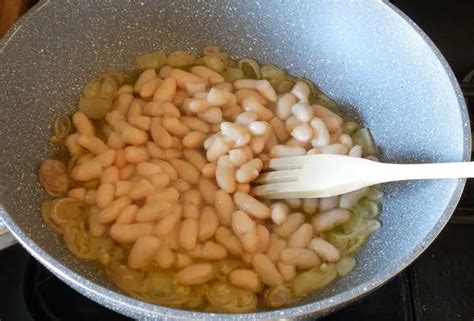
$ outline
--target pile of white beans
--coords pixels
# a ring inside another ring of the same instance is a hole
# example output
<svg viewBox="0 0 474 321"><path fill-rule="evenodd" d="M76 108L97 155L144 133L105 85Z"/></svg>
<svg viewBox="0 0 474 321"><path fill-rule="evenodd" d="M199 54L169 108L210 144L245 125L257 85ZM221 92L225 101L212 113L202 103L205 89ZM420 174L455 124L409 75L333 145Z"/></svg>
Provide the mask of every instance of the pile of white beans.
<svg viewBox="0 0 474 321"><path fill-rule="evenodd" d="M241 79L227 83L221 74L203 65L195 65L185 71L167 65L157 69L144 70L133 85L123 85L117 90L110 110L106 114L101 136L87 112L79 110L71 117L76 132L66 137L65 144L70 155L77 160L69 170L72 188L67 191L67 197L91 205L87 231L95 238L109 236L127 252L123 269L130 271L147 271L151 269L173 270L175 282L184 286L211 284L216 278L215 263L230 257L241 260L242 264L228 273L226 281L237 288L267 294L257 306L278 307L291 302L302 291L292 288L292 282L302 270L323 269L341 260L341 251L325 239L324 233L347 222L351 215L350 209L367 193L366 189L340 196L321 199L292 199L271 202L253 197L251 186L269 158L311 154L345 154L355 157L362 157L362 146L353 145L351 135L343 132L343 119L328 108L309 102L310 88L304 80L298 80L289 92L277 94L270 82L264 79ZM110 258L101 259L107 263Z"/></svg>

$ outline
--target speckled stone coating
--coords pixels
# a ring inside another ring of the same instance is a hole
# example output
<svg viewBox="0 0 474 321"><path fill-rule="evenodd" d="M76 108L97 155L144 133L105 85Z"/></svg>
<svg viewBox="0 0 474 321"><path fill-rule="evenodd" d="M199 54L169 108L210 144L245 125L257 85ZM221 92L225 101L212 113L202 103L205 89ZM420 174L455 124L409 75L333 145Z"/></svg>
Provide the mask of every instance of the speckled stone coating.
<svg viewBox="0 0 474 321"><path fill-rule="evenodd" d="M462 191L465 180L443 180L394 183L384 186L386 196L381 217L382 228L373 235L357 257L357 267L351 274L338 280L327 289L284 309L239 315L207 314L152 305L131 298L119 291L93 265L72 256L61 241L41 220L39 206L45 196L37 182L38 164L53 151L48 141L51 122L56 115L73 112L85 82L102 71L132 69L137 54L155 49L196 51L209 44L216 44L236 57L254 57L262 61L283 66L296 75L306 75L372 130L383 160L398 162L434 162L470 160L470 127L465 105L454 76L440 53L414 23L388 4L376 0L354 1L337 0L331 1L150 1L41 1L8 33L0 44L0 179L1 217L27 250L69 285L96 301L123 314L137 318L229 320L244 320L290 318L305 318L324 315L381 285L408 265L431 243L450 217Z"/></svg>

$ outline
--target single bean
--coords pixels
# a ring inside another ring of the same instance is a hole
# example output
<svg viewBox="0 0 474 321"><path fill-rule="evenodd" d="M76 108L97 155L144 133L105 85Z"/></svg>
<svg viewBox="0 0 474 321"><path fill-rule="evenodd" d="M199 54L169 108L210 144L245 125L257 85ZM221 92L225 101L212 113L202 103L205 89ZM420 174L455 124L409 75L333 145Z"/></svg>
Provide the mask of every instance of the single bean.
<svg viewBox="0 0 474 321"><path fill-rule="evenodd" d="M210 132L210 126L207 122L195 117L185 116L180 118L181 122L190 128L190 130L194 131L198 131L206 134Z"/></svg>
<svg viewBox="0 0 474 321"><path fill-rule="evenodd" d="M166 189L156 191L148 195L146 199L147 202L155 202L159 201L174 202L178 201L179 197L179 193L175 188L171 187L164 188Z"/></svg>
<svg viewBox="0 0 474 321"><path fill-rule="evenodd" d="M283 278L286 282L289 282L293 280L296 275L296 269L294 265L290 264L286 264L282 262L278 261L280 262L277 262L277 267Z"/></svg>
<svg viewBox="0 0 474 321"><path fill-rule="evenodd" d="M176 252L175 266L177 269L181 269L188 266L192 265L193 261L187 254L178 252L177 254Z"/></svg>
<svg viewBox="0 0 474 321"><path fill-rule="evenodd" d="M273 262L277 262L279 260L280 254L283 250L287 248L286 240L280 239L274 234L273 233L270 237L269 245L266 254L269 259Z"/></svg>
<svg viewBox="0 0 474 321"><path fill-rule="evenodd" d="M314 214L319 204L319 199L315 198L306 198L302 200L302 208L306 213L310 214Z"/></svg>
<svg viewBox="0 0 474 321"><path fill-rule="evenodd" d="M314 230L318 233L326 231L331 229L346 222L350 219L350 211L343 209L334 209L329 211L320 213L315 216L312 221L313 226Z"/></svg>
<svg viewBox="0 0 474 321"><path fill-rule="evenodd" d="M244 99L248 97L253 97L257 98L261 105L266 105L268 102L261 94L254 90L243 88L245 89L240 89L235 92L234 94L236 98L238 104L241 104Z"/></svg>
<svg viewBox="0 0 474 321"><path fill-rule="evenodd" d="M131 204L121 210L115 222L117 224L130 224L134 222L138 211L138 206L134 204Z"/></svg>
<svg viewBox="0 0 474 321"><path fill-rule="evenodd" d="M211 124L220 124L222 121L223 116L222 113L221 109L217 107L211 107L206 110L198 113L197 116L201 119Z"/></svg>
<svg viewBox="0 0 474 321"><path fill-rule="evenodd" d="M312 107L307 103L303 102L301 102L294 104L291 108L292 112L296 119L302 122L309 122L313 117L314 111Z"/></svg>
<svg viewBox="0 0 474 321"><path fill-rule="evenodd" d="M158 220L170 214L172 210L171 204L167 202L154 202L145 205L138 210L136 217L136 222L149 222L153 221Z"/></svg>
<svg viewBox="0 0 474 321"><path fill-rule="evenodd" d="M153 229L153 224L149 223L136 223L134 224L113 224L109 231L111 238L120 243L126 243L130 244L136 242L139 237L150 235Z"/></svg>
<svg viewBox="0 0 474 321"><path fill-rule="evenodd" d="M268 100L272 102L276 102L277 100L277 95L274 89L268 80L258 80L256 84L256 88L260 94L266 98Z"/></svg>
<svg viewBox="0 0 474 321"><path fill-rule="evenodd" d="M190 286L195 285L203 284L213 279L214 275L213 266L210 264L202 263L194 264L184 268L175 274L176 280L181 284Z"/></svg>
<svg viewBox="0 0 474 321"><path fill-rule="evenodd" d="M297 209L301 207L302 203L301 199L297 198L287 198L289 199L285 199L286 204L292 208L293 209Z"/></svg>
<svg viewBox="0 0 474 321"><path fill-rule="evenodd" d="M292 234L289 238L288 241L288 247L293 248L304 248L308 245L312 238L313 234L313 229L312 225L308 223L304 223L294 232Z"/></svg>
<svg viewBox="0 0 474 321"><path fill-rule="evenodd" d="M333 209L337 207L339 202L339 196L332 196L334 197L321 198L319 201L319 209L321 212L325 212Z"/></svg>
<svg viewBox="0 0 474 321"><path fill-rule="evenodd" d="M147 149L143 146L128 146L124 148L125 158L128 163L139 163L148 161L150 159L150 155L148 153Z"/></svg>
<svg viewBox="0 0 474 321"><path fill-rule="evenodd" d="M258 244L256 252L259 253L265 253L267 250L269 246L270 242L270 233L267 228L263 225L262 224L258 224L256 230L258 240Z"/></svg>
<svg viewBox="0 0 474 321"><path fill-rule="evenodd" d="M150 162L152 162L158 165L162 168L163 172L167 174L170 180L171 181L172 181L178 178L178 174L174 167L168 162L163 160L155 159Z"/></svg>
<svg viewBox="0 0 474 321"><path fill-rule="evenodd" d="M199 225L198 240L203 241L213 237L219 225L218 217L217 217L216 213L212 207L206 206L203 210L199 219Z"/></svg>
<svg viewBox="0 0 474 321"><path fill-rule="evenodd" d="M115 182L115 197L121 197L129 194L132 187L132 182L124 180L119 180Z"/></svg>
<svg viewBox="0 0 474 321"><path fill-rule="evenodd" d="M99 178L101 174L102 170L101 164L98 161L94 160L90 160L76 166L73 170L72 175L75 180L84 182Z"/></svg>
<svg viewBox="0 0 474 321"><path fill-rule="evenodd" d="M193 66L195 67L191 67L191 73L192 73L203 78L208 80L211 85L217 84L225 81L223 77L218 73L204 66Z"/></svg>
<svg viewBox="0 0 474 321"><path fill-rule="evenodd" d="M311 139L313 134L313 130L312 129L309 125L305 124L301 124L294 128L291 132L291 136L300 142L309 142Z"/></svg>
<svg viewBox="0 0 474 321"><path fill-rule="evenodd" d="M212 105L217 106L221 106L225 104L229 101L234 97L233 94L228 91L223 89L219 89L214 87L215 88L211 88L209 92L207 97L207 101Z"/></svg>
<svg viewBox="0 0 474 321"><path fill-rule="evenodd" d="M276 109L276 114L279 119L284 120L288 119L291 116L292 112L292 106L295 105L295 104L297 100L295 96L291 93L287 93L280 95L277 100Z"/></svg>
<svg viewBox="0 0 474 321"><path fill-rule="evenodd" d="M288 205L283 202L276 202L272 204L271 205L271 218L273 222L277 225L281 225L286 222L288 216L290 211Z"/></svg>
<svg viewBox="0 0 474 321"><path fill-rule="evenodd" d="M239 183L237 184L236 185L236 191L246 193L244 194L249 194L251 189L251 187L249 183Z"/></svg>
<svg viewBox="0 0 474 321"><path fill-rule="evenodd" d="M162 126L166 129L166 131L172 135L180 137L183 137L187 135L190 131L188 127L185 124L181 123L179 119L174 117L165 117L162 122Z"/></svg>
<svg viewBox="0 0 474 321"><path fill-rule="evenodd" d="M73 124L79 134L82 135L94 136L95 134L95 129L90 119L82 112L78 111L73 114L72 119Z"/></svg>
<svg viewBox="0 0 474 321"><path fill-rule="evenodd" d="M224 226L220 226L216 231L215 236L216 241L225 247L231 254L235 256L239 256L243 253L243 249L239 240L229 228Z"/></svg>
<svg viewBox="0 0 474 321"><path fill-rule="evenodd" d="M309 269L319 265L321 263L318 257L312 250L301 248L287 248L281 252L280 256L280 260L284 263L290 265L294 265L298 268L305 269Z"/></svg>
<svg viewBox="0 0 474 321"><path fill-rule="evenodd" d="M269 109L264 107L256 97L250 96L251 97L244 98L242 101L242 107L247 111L255 111L258 115L259 119L267 121L271 120L272 117L273 119L273 112Z"/></svg>
<svg viewBox="0 0 474 321"><path fill-rule="evenodd" d="M229 281L236 287L245 289L250 290L254 292L258 292L261 286L258 276L253 270L249 269L236 269L231 271L229 275Z"/></svg>
<svg viewBox="0 0 474 321"><path fill-rule="evenodd" d="M161 245L163 246L160 246L155 256L155 261L159 268L163 269L167 269L172 267L175 261L175 255L173 251L167 246Z"/></svg>
<svg viewBox="0 0 474 321"><path fill-rule="evenodd" d="M183 207L183 216L186 218L191 218L198 219L200 215L199 209L196 205L192 204L185 204Z"/></svg>
<svg viewBox="0 0 474 321"><path fill-rule="evenodd" d="M203 143L206 138L206 134L198 131L192 131L187 134L187 135L183 137L183 139L182 143L184 147L189 148L193 148L195 149L203 147Z"/></svg>
<svg viewBox="0 0 474 321"><path fill-rule="evenodd" d="M172 69L170 72L169 76L175 79L177 86L180 88L186 89L187 85L187 83L194 82L201 82L206 81L201 77L199 77L191 73L178 69Z"/></svg>
<svg viewBox="0 0 474 321"><path fill-rule="evenodd" d="M234 233L240 240L245 251L253 253L257 250L258 242L256 231L256 224L245 212L237 210L232 215L232 229Z"/></svg>
<svg viewBox="0 0 474 321"><path fill-rule="evenodd" d="M115 192L115 186L111 183L105 183L100 185L97 191L96 200L96 202L98 207L103 209L107 207L114 200Z"/></svg>
<svg viewBox="0 0 474 321"><path fill-rule="evenodd" d="M310 89L309 87L304 81L298 80L291 90L291 93L299 100L304 102L308 102L308 98L310 94Z"/></svg>
<svg viewBox="0 0 474 321"><path fill-rule="evenodd" d="M269 286L276 286L283 283L283 278L273 263L266 255L258 253L253 256L252 263L254 269L257 274L263 283Z"/></svg>
<svg viewBox="0 0 474 321"><path fill-rule="evenodd" d="M126 207L131 204L131 199L125 196L117 199L110 203L108 207L105 208L100 211L97 217L97 222L103 224L110 223L116 220L116 219L121 211L122 210Z"/></svg>
<svg viewBox="0 0 474 321"><path fill-rule="evenodd" d="M103 141L98 138L94 136L84 135L79 135L77 139L78 142L80 146L89 151L93 154L98 155L108 150L108 146Z"/></svg>
<svg viewBox="0 0 474 321"><path fill-rule="evenodd" d="M135 164L127 164L126 166L122 167L119 171L119 178L122 180L127 180L135 174L135 170L136 166Z"/></svg>
<svg viewBox="0 0 474 321"><path fill-rule="evenodd" d="M359 145L355 145L349 150L348 155L348 156L355 157L362 157L362 147Z"/></svg>
<svg viewBox="0 0 474 321"><path fill-rule="evenodd" d="M236 123L242 125L248 125L258 120L258 116L257 112L253 111L244 111L237 116L235 120Z"/></svg>
<svg viewBox="0 0 474 321"><path fill-rule="evenodd" d="M243 89L257 89L257 82L259 81L252 79L239 79L235 81L234 82L234 87L236 90Z"/></svg>
<svg viewBox="0 0 474 321"><path fill-rule="evenodd" d="M151 236L143 236L138 238L130 251L127 264L129 268L134 269L142 269L147 267L153 257L153 256L158 249L160 245L160 241L158 238Z"/></svg>
<svg viewBox="0 0 474 321"><path fill-rule="evenodd" d="M173 99L176 93L177 87L176 81L174 78L168 77L164 79L163 80L161 84L155 92L153 96L153 100L157 100L171 102Z"/></svg>
<svg viewBox="0 0 474 321"><path fill-rule="evenodd" d="M231 196L223 190L217 190L215 197L215 208L220 224L227 226L231 226L232 220L232 214L235 210L235 205L233 200Z"/></svg>
<svg viewBox="0 0 474 321"><path fill-rule="evenodd" d="M179 232L179 244L186 250L192 250L196 245L198 236L199 226L198 222L196 219L192 218L187 218L182 222L180 231Z"/></svg>
<svg viewBox="0 0 474 321"><path fill-rule="evenodd" d="M235 170L228 156L222 156L217 160L216 171L216 180L219 187L223 190L228 193L233 193L236 187L236 183L234 178L235 176Z"/></svg>
<svg viewBox="0 0 474 321"><path fill-rule="evenodd" d="M120 130L120 136L123 142L127 144L134 145L141 145L145 144L148 140L148 134L147 132L132 126L125 126L124 128Z"/></svg>
<svg viewBox="0 0 474 321"><path fill-rule="evenodd" d="M189 163L183 160L179 159L172 159L171 158L170 163L175 169L178 174L178 178L179 177L191 183L192 184L197 184L199 180L200 176L200 172L193 166Z"/></svg>
<svg viewBox="0 0 474 321"><path fill-rule="evenodd" d="M344 144L338 143L336 144L332 144L325 146L321 148L321 153L324 154L332 154L343 155L347 155L349 148Z"/></svg>
<svg viewBox="0 0 474 321"><path fill-rule="evenodd" d="M134 85L134 91L138 93L140 92L140 90L144 84L151 80L156 78L156 73L155 69L147 69L141 73Z"/></svg>
<svg viewBox="0 0 474 321"><path fill-rule="evenodd" d="M132 200L136 200L144 198L151 194L155 189L155 188L151 183L151 182L144 178L140 178L140 179L136 181L134 185L131 188L130 193L129 191L129 196Z"/></svg>
<svg viewBox="0 0 474 321"><path fill-rule="evenodd" d="M273 158L285 157L296 156L304 155L306 154L306 150L304 148L296 146L274 145L270 150L270 157Z"/></svg>
<svg viewBox="0 0 474 321"><path fill-rule="evenodd" d="M310 124L313 129L313 131L314 135L312 140L311 141L312 146L315 147L323 147L327 146L330 142L330 135L328 130L323 120L317 117L314 117L310 122Z"/></svg>
<svg viewBox="0 0 474 321"><path fill-rule="evenodd" d="M202 177L199 180L199 190L205 201L210 204L214 204L215 202L215 194L217 193L218 189L217 185L213 182L215 181Z"/></svg>
<svg viewBox="0 0 474 321"><path fill-rule="evenodd" d="M236 181L240 183L248 183L256 179L258 176L263 167L263 164L261 160L257 158L255 158L240 166L238 170L236 171L235 176Z"/></svg>
<svg viewBox="0 0 474 321"><path fill-rule="evenodd" d="M331 243L320 237L312 239L308 247L310 249L316 252L317 255L325 261L332 263L337 262L341 258L341 254L339 250L333 245Z"/></svg>
<svg viewBox="0 0 474 321"><path fill-rule="evenodd" d="M239 192L234 192L234 201L237 207L242 210L251 215L257 218L264 219L271 217L271 212L270 208L250 195L245 193Z"/></svg>
<svg viewBox="0 0 474 321"><path fill-rule="evenodd" d="M163 148L171 148L172 146L172 141L171 136L167 130L162 126L160 118L154 117L151 122L150 132L153 140L157 145Z"/></svg>
<svg viewBox="0 0 474 321"><path fill-rule="evenodd" d="M160 220L157 224L154 231L154 234L160 236L164 236L170 233L178 222L180 221L182 214L182 206L178 204L177 204L173 206L171 213L172 214L167 215Z"/></svg>
<svg viewBox="0 0 474 321"><path fill-rule="evenodd" d="M212 241L206 241L203 245L199 250L199 256L201 259L208 260L222 260L226 258L228 254L227 249L223 246Z"/></svg>
<svg viewBox="0 0 474 321"><path fill-rule="evenodd" d="M216 168L216 163L208 163L202 168L201 172L204 177L209 178L215 178Z"/></svg>
<svg viewBox="0 0 474 321"><path fill-rule="evenodd" d="M115 166L110 166L103 171L101 176L100 178L100 182L101 184L108 183L114 183L118 181L119 179L119 169Z"/></svg>
<svg viewBox="0 0 474 321"><path fill-rule="evenodd" d="M293 213L288 216L288 217L286 221L282 224L273 228L273 232L282 237L288 237L296 231L304 222L304 215L300 213Z"/></svg>
<svg viewBox="0 0 474 321"><path fill-rule="evenodd" d="M339 207L345 209L350 209L363 197L368 193L369 189L367 187L344 194L341 195L339 199Z"/></svg>
<svg viewBox="0 0 474 321"><path fill-rule="evenodd" d="M200 171L202 171L204 167L208 164L206 159L200 151L192 149L187 149L187 148L183 150L183 154L184 158L196 168Z"/></svg>

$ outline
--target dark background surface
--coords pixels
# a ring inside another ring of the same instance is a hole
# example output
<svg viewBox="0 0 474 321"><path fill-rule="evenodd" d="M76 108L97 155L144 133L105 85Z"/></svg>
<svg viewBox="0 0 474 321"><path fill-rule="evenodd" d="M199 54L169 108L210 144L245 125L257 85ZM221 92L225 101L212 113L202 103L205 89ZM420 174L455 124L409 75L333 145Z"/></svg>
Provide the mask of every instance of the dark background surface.
<svg viewBox="0 0 474 321"><path fill-rule="evenodd" d="M449 321L453 320L474 321L474 250L474 183L469 180L466 189L456 212L448 225L430 247L408 268L388 283L364 298L322 319L326 321L360 321L364 320L411 321ZM90 301L65 285L47 271L22 249L18 244L0 253L0 287L2 291L0 302L0 320L128 320ZM443 53L459 80L463 79L468 72L474 69L474 0L438 1L416 0L398 0L392 2L416 22L428 35Z"/></svg>

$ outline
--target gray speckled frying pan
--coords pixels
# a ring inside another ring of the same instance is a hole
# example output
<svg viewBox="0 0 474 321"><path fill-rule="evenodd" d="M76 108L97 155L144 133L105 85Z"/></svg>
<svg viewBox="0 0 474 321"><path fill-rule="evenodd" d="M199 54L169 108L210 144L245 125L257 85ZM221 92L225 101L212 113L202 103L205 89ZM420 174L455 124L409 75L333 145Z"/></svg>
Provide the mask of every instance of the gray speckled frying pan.
<svg viewBox="0 0 474 321"><path fill-rule="evenodd" d="M384 161L416 162L467 161L470 156L470 128L464 101L452 72L437 49L416 25L389 4L377 0L291 1L150 1L51 1L41 1L8 33L0 44L0 180L1 218L28 251L69 285L96 301L123 314L139 318L170 318L220 320L225 319L246 320L306 317L323 315L361 296L384 283L412 262L437 236L453 212L464 185L465 180L444 180L395 183L384 186L386 196L381 217L382 228L373 235L357 257L357 267L349 276L340 279L328 288L284 309L239 315L207 314L169 308L141 302L125 295L107 280L95 267L73 257L63 244L41 220L39 205L44 196L37 181L37 166L52 150L48 142L50 125L55 115L73 112L83 85L88 79L106 70L132 69L136 55L156 48L198 50L208 44L216 44L237 57L252 57L287 68L293 74L306 75L371 129Z"/></svg>

